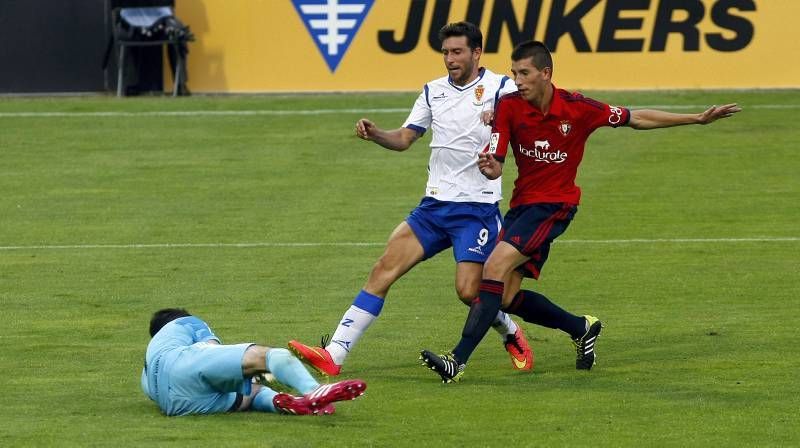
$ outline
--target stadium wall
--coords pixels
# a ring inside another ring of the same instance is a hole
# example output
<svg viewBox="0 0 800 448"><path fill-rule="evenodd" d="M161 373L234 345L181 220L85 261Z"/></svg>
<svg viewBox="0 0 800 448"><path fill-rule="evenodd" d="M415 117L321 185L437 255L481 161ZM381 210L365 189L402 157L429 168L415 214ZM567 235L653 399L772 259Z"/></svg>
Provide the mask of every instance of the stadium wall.
<svg viewBox="0 0 800 448"><path fill-rule="evenodd" d="M114 7L126 7L172 5L171 0L0 0L0 94L15 94L92 93L116 90L117 52L111 50L107 68L103 64L111 35L111 12ZM130 50L126 59L126 86L128 91L146 92L163 90L162 67L162 49L157 47L138 47Z"/></svg>
<svg viewBox="0 0 800 448"><path fill-rule="evenodd" d="M108 32L106 0L71 0L67 1L37 0L13 1L0 1L0 94L13 93L92 92L106 90L106 78L102 63Z"/></svg>
<svg viewBox="0 0 800 448"><path fill-rule="evenodd" d="M800 62L796 58L800 45L800 35L793 19L800 16L800 1L794 0L250 0L246 1L194 0L177 2L177 12L197 36L189 55L190 90L197 92L390 91L417 91L427 80L444 75L436 37L437 28L446 23L466 19L479 24L484 34L483 65L499 72L509 72L509 54L516 43L532 38L545 41L555 53L555 76L559 86L573 89L800 88Z"/></svg>

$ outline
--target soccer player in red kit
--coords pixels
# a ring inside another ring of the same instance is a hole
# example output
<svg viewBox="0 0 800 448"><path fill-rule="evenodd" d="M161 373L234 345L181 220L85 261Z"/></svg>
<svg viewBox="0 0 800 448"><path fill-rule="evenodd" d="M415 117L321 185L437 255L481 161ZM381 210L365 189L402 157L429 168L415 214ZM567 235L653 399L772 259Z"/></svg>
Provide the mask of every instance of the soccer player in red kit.
<svg viewBox="0 0 800 448"><path fill-rule="evenodd" d="M708 124L721 118L727 118L742 110L735 104L714 106L698 114L679 114L650 109L634 110L613 106L558 88L552 84L553 64L550 52L542 42L528 41L517 46L512 53L512 70L518 91L502 97L496 107L491 139L487 150L479 156L478 167L489 180L500 176L509 143L513 151L518 173L508 212L497 244L485 264L478 297L472 302L461 340L452 351L441 356L424 349L421 354L423 364L437 372L444 382L459 381L468 359L489 328L499 309L522 317L525 321L567 332L576 346L576 369L590 370L595 362L594 345L603 325L593 316L576 316L562 309L541 294L519 288L524 277L538 278L553 240L565 231L577 210L581 192L575 181L586 141L593 131L604 126L617 127L624 126L644 130L691 124Z"/></svg>

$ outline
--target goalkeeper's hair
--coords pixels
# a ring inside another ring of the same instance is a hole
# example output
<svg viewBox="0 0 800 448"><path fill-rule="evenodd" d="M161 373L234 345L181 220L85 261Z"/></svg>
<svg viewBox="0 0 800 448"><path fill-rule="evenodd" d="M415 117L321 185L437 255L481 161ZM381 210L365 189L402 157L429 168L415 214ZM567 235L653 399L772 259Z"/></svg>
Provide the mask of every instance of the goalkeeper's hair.
<svg viewBox="0 0 800 448"><path fill-rule="evenodd" d="M149 331L152 338L161 328L173 320L183 317L191 316L191 314L186 310L182 308L166 308L155 312L150 321Z"/></svg>
<svg viewBox="0 0 800 448"><path fill-rule="evenodd" d="M438 33L438 37L441 42L450 37L458 37L463 36L467 37L468 45L471 49L482 48L482 42L483 38L480 29L475 25L469 22L463 21L462 22L450 23L441 28Z"/></svg>

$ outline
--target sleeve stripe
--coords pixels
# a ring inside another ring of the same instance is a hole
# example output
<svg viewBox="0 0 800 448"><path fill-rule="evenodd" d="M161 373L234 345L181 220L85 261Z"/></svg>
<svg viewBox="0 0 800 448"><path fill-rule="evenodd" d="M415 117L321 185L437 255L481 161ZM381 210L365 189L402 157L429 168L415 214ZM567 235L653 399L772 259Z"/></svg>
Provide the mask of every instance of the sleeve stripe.
<svg viewBox="0 0 800 448"><path fill-rule="evenodd" d="M428 106L430 109L431 105L429 99L429 88L427 84L425 84L424 87L425 99ZM424 133L424 130L423 131Z"/></svg>
<svg viewBox="0 0 800 448"><path fill-rule="evenodd" d="M408 124L406 127L406 128L411 129L415 131L419 134L422 135L426 132L426 128L416 125L412 124Z"/></svg>
<svg viewBox="0 0 800 448"><path fill-rule="evenodd" d="M511 79L507 76L503 76L501 80L500 84L495 94L495 105L500 96L500 92L503 88L506 82L510 80Z"/></svg>

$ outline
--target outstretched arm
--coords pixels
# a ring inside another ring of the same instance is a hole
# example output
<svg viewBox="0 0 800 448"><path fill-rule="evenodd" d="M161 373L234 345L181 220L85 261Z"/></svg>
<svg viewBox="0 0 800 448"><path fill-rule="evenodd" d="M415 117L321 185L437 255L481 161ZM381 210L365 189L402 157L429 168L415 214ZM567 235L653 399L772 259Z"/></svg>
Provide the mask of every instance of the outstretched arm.
<svg viewBox="0 0 800 448"><path fill-rule="evenodd" d="M418 139L420 135L417 131L407 128L400 128L388 131L377 127L374 123L365 118L358 120L355 126L355 132L358 137L365 140L372 141L388 149L396 151L403 151L407 149Z"/></svg>
<svg viewBox="0 0 800 448"><path fill-rule="evenodd" d="M631 128L639 130L644 130L661 128L692 124L708 124L722 118L727 118L742 110L736 103L719 106L713 106L701 113L693 114L681 114L652 109L631 110L630 120L628 124Z"/></svg>

